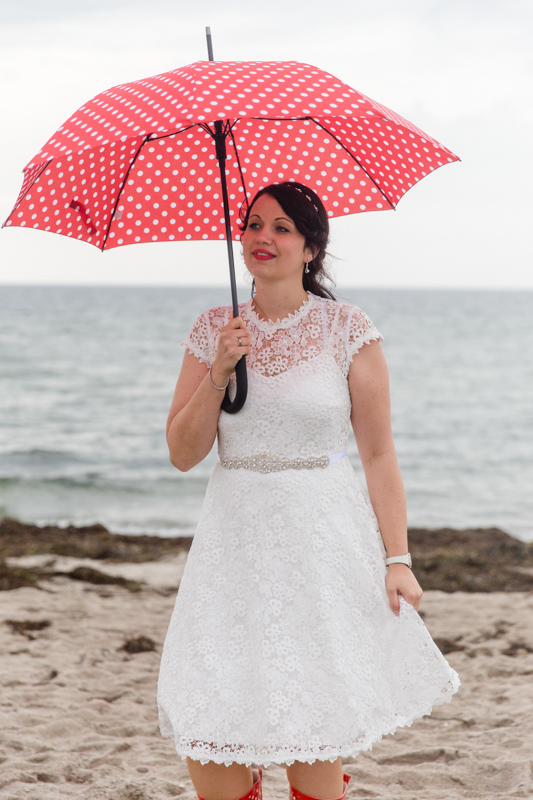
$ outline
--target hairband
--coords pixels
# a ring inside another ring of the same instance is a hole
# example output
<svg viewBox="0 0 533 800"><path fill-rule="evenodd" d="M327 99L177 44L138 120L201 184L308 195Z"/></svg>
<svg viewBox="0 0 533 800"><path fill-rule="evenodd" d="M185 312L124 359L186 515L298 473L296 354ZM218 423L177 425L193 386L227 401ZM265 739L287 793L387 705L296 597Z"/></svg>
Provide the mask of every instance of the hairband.
<svg viewBox="0 0 533 800"><path fill-rule="evenodd" d="M305 192L299 187L294 184L294 182L286 182L285 185L291 187L297 191L304 195L309 202L311 202L317 213L319 213L319 209L314 202L312 197ZM246 210L246 217L250 210L249 202L249 198L246 198L241 207L241 212L246 203L247 212Z"/></svg>
<svg viewBox="0 0 533 800"><path fill-rule="evenodd" d="M300 188L295 185L293 184L295 183L288 182L287 184L304 195L313 205L316 211L320 211L314 202L311 196L310 196Z"/></svg>

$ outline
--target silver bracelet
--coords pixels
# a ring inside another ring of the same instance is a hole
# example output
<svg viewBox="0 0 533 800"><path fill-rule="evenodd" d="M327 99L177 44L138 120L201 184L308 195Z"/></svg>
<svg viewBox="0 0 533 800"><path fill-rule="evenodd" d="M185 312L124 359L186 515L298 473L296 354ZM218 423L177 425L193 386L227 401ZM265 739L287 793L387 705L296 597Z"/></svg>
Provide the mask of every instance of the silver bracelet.
<svg viewBox="0 0 533 800"><path fill-rule="evenodd" d="M211 366L208 373L209 379L211 386L219 391L224 391L227 387L229 383L229 376L223 387L220 387L215 384L212 379L211 373L212 369L212 366Z"/></svg>

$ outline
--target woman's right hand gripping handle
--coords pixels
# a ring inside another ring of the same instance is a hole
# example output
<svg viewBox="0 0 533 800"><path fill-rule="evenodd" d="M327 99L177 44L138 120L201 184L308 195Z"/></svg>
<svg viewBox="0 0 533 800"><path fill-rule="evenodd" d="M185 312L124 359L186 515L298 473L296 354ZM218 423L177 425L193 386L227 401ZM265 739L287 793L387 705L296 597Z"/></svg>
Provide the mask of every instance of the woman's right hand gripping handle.
<svg viewBox="0 0 533 800"><path fill-rule="evenodd" d="M187 471L204 459L211 450L216 437L221 404L225 394L225 386L237 363L243 355L249 355L251 342L250 335L241 317L236 317L221 329L216 355L211 368L211 381L207 365L186 350L167 421L167 440L171 463L181 471Z"/></svg>

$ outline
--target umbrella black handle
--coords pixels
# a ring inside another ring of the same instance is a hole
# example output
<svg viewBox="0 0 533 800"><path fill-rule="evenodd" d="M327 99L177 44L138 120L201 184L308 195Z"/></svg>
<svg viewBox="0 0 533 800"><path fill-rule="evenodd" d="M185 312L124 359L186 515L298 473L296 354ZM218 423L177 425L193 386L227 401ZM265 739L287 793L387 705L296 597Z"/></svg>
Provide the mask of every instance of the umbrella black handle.
<svg viewBox="0 0 533 800"><path fill-rule="evenodd" d="M233 400L230 399L228 388L223 400L221 408L227 413L234 414L241 410L245 403L247 395L248 385L245 355L238 361L235 369L236 379L236 393Z"/></svg>

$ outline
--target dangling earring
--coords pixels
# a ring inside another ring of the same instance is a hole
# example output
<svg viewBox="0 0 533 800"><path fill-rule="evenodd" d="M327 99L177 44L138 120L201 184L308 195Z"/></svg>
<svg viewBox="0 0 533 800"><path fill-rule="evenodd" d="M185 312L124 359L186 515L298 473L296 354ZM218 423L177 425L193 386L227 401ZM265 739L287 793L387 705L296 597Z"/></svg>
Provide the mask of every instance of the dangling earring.
<svg viewBox="0 0 533 800"><path fill-rule="evenodd" d="M305 262L305 267L304 271L307 275L310 272L309 267L309 262Z"/></svg>
<svg viewBox="0 0 533 800"><path fill-rule="evenodd" d="M251 292L251 297L253 300L255 293L255 276L252 281Z"/></svg>

